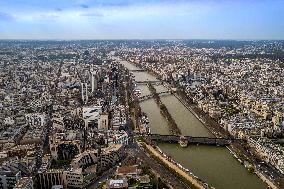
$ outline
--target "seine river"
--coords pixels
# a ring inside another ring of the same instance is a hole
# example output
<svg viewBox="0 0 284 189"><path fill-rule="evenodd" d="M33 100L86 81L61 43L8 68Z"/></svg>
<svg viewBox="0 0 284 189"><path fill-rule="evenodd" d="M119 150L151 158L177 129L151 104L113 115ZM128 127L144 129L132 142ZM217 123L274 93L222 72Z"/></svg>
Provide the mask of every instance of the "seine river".
<svg viewBox="0 0 284 189"><path fill-rule="evenodd" d="M158 145L162 150L165 153L186 168L191 170L194 174L206 182L211 186L217 189L264 189L268 187L254 174L250 174L245 167L232 156L227 148L223 147L199 145L190 145L186 148L182 148L177 144L170 144L162 143ZM194 136L213 136L201 122L186 108L183 105L175 96L171 95L160 98L167 107L172 116L175 120L183 135ZM140 102L141 109L148 115L150 123L151 132L159 134L169 134L169 129L166 121L160 113L159 107L158 107L153 99ZM132 72L136 81L152 81L157 80L156 78L146 72ZM151 93L146 85L137 85L141 90L142 96ZM140 69L125 61L120 61L124 66L130 70L137 70ZM159 91L167 90L161 85L155 86L158 92Z"/></svg>

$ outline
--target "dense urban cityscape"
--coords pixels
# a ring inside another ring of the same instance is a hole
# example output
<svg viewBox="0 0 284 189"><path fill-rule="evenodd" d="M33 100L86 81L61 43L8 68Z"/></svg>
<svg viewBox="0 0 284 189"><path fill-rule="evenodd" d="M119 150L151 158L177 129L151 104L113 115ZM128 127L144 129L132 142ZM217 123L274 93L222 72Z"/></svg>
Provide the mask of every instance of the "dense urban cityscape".
<svg viewBox="0 0 284 189"><path fill-rule="evenodd" d="M63 188L223 188L256 188L284 188L284 95L284 41L170 40L113 40L59 41L1 40L0 45L0 138L1 148L0 185L2 189Z"/></svg>

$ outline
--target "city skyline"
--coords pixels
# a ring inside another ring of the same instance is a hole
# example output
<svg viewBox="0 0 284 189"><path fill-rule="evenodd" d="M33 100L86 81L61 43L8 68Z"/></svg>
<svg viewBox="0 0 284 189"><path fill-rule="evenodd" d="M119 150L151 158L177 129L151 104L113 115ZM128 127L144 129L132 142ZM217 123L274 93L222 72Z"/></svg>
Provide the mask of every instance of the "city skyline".
<svg viewBox="0 0 284 189"><path fill-rule="evenodd" d="M57 1L53 0L39 1L11 0L13 1L0 1L0 39L64 39L68 40L77 39L225 39L248 40L264 39L279 40L284 39L284 23L281 17L284 10L284 1L278 0L272 2L267 0L257 1L253 0L247 1L241 0L237 1L195 0L189 1L181 0L175 1L171 0L125 1L120 0L104 1L100 1L76 0L71 2L66 0Z"/></svg>

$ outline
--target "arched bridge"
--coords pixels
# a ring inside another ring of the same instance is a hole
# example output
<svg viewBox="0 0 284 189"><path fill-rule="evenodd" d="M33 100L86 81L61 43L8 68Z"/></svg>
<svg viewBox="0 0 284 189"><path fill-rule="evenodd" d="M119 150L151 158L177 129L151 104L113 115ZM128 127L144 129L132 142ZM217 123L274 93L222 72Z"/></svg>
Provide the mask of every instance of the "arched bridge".
<svg viewBox="0 0 284 189"><path fill-rule="evenodd" d="M147 95L139 97L139 100L140 102L143 101L153 98L153 94L148 94L150 95ZM156 93L160 95L158 96L165 96L170 95L173 93L170 91L164 91L162 92Z"/></svg>
<svg viewBox="0 0 284 189"><path fill-rule="evenodd" d="M223 146L231 144L234 139L224 138L216 138L204 137L200 137L184 136L188 141L189 144L199 144L210 145L214 145ZM180 136L174 135L164 135L154 134L150 134L145 137L154 141L165 142L174 143L178 143L180 140Z"/></svg>

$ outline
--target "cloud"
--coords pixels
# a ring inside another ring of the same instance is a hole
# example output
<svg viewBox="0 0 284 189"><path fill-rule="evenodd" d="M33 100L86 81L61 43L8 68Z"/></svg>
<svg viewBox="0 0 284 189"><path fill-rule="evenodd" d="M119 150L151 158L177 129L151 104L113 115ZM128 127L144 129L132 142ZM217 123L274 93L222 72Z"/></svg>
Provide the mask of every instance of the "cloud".
<svg viewBox="0 0 284 189"><path fill-rule="evenodd" d="M15 19L16 18L12 15L4 12L0 12L0 20L6 21L10 21Z"/></svg>
<svg viewBox="0 0 284 189"><path fill-rule="evenodd" d="M132 4L130 2L124 1L122 2L105 2L101 3L101 6L104 7L122 7L129 6Z"/></svg>
<svg viewBox="0 0 284 189"><path fill-rule="evenodd" d="M48 13L42 13L44 14L35 15L34 18L36 20L43 20L41 21L46 20L54 20L60 17L58 14L56 14L50 13L52 14Z"/></svg>
<svg viewBox="0 0 284 189"><path fill-rule="evenodd" d="M89 8L89 5L85 4L81 4L80 7L85 9Z"/></svg>
<svg viewBox="0 0 284 189"><path fill-rule="evenodd" d="M91 18L96 17L104 17L104 14L100 13L81 13L80 16L85 17Z"/></svg>
<svg viewBox="0 0 284 189"><path fill-rule="evenodd" d="M15 17L19 22L48 21L62 22L69 23L73 20L90 22L92 18L97 18L104 17L103 22L110 22L114 20L121 21L139 19L145 20L152 16L160 17L169 15L174 16L178 14L183 14L187 15L191 12L196 12L195 10L201 11L201 8L197 7L187 6L192 3L179 3L186 0L163 0L135 0L137 1L129 0L98 0L94 1L88 0L78 0L67 3L70 0L46 0L43 4L38 2L37 0L30 0L25 4L14 6L12 10L9 6L5 9L12 11L8 13L1 13L1 7L0 10L0 20L10 20ZM12 2L8 4L12 7ZM58 3L54 2L58 1ZM198 0L191 0L196 1Z"/></svg>

